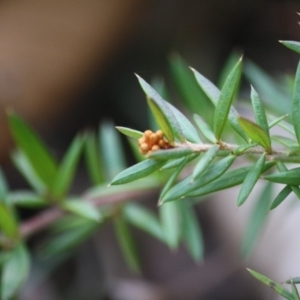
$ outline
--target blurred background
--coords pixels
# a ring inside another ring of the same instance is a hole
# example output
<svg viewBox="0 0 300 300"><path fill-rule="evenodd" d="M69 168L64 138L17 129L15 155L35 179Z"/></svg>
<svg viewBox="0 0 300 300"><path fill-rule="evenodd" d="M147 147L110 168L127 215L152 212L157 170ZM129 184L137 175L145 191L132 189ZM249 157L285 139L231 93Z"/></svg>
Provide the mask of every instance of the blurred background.
<svg viewBox="0 0 300 300"><path fill-rule="evenodd" d="M214 82L219 78L220 70L232 51L237 51L275 77L284 72L293 74L298 60L297 55L283 47L277 40L300 40L299 17L295 12L300 11L299 1L269 0L233 0L229 1L213 0L186 1L180 0L113 0L109 1L99 0L30 1L2 0L0 4L0 158L12 187L17 188L26 185L10 165L8 153L13 147L6 120L5 110L11 107L35 127L59 157L79 130L97 127L101 121L109 119L118 125L143 130L147 129L147 109L144 95L135 77L135 72L150 82L155 76L163 76L170 85L170 60L180 54L190 65ZM108 226L80 247L73 256L67 259L37 284L38 273L33 273L19 299L92 299L132 300L189 299L275 299L273 293L256 282L245 272L245 265L250 266L238 257L238 245L244 214L235 215L234 196L229 193L221 195L233 204L226 210L214 199L207 204L199 206L198 214L203 228L206 244L206 259L203 265L196 265L182 249L173 254L166 247L136 231L136 235L143 260L143 274L137 277L128 271L114 239L112 229ZM266 269L273 273L278 267L265 252L253 264L259 265L266 261ZM82 176L76 189L83 189L90 183ZM283 278L298 274L280 274ZM23 212L24 218L28 218L28 212ZM155 205L156 199L149 199ZM129 155L129 163L133 162Z"/></svg>

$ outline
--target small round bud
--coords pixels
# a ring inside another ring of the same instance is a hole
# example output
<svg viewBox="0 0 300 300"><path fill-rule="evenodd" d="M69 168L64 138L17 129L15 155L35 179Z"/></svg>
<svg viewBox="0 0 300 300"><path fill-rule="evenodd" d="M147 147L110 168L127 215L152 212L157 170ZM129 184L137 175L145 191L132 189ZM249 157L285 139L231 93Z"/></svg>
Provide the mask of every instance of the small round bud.
<svg viewBox="0 0 300 300"><path fill-rule="evenodd" d="M160 149L161 148L157 145L153 145L151 149L151 151L156 151Z"/></svg>
<svg viewBox="0 0 300 300"><path fill-rule="evenodd" d="M161 139L158 141L158 144L160 148L164 148L166 145L166 144L165 140Z"/></svg>
<svg viewBox="0 0 300 300"><path fill-rule="evenodd" d="M144 136L146 140L149 138L152 133L152 131L151 130L147 130L144 132Z"/></svg>
<svg viewBox="0 0 300 300"><path fill-rule="evenodd" d="M156 134L160 140L161 139L162 139L164 135L162 131L163 130L158 130L157 129Z"/></svg>
<svg viewBox="0 0 300 300"><path fill-rule="evenodd" d="M138 140L139 145L140 145L144 143L145 143L145 139L146 138L142 137Z"/></svg>
<svg viewBox="0 0 300 300"><path fill-rule="evenodd" d="M144 143L140 145L140 148L143 153L147 153L145 152L149 151L149 147L147 143Z"/></svg>
<svg viewBox="0 0 300 300"><path fill-rule="evenodd" d="M154 133L153 132L150 136L150 141L154 144L156 144L158 142L158 138L156 134Z"/></svg>

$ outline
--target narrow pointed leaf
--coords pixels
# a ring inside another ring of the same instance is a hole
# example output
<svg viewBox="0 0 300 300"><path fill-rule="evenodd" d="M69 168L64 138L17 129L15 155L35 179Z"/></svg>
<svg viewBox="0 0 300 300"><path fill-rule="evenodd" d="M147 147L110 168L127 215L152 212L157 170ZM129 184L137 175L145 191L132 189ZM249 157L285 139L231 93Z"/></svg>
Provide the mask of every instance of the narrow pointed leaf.
<svg viewBox="0 0 300 300"><path fill-rule="evenodd" d="M15 239L18 237L19 231L18 225L14 215L12 211L3 203L0 203L0 231L2 231L4 235L8 237L9 238Z"/></svg>
<svg viewBox="0 0 300 300"><path fill-rule="evenodd" d="M20 207L34 208L43 207L49 205L49 203L41 196L31 191L21 190L20 190L13 192L9 193L8 198L9 202L13 204Z"/></svg>
<svg viewBox="0 0 300 300"><path fill-rule="evenodd" d="M133 155L136 161L139 162L143 161L145 159L145 155L143 155L140 151L139 145L138 144L136 140L131 138L127 137L127 140L131 149Z"/></svg>
<svg viewBox="0 0 300 300"><path fill-rule="evenodd" d="M141 138L143 136L143 132L142 132L132 129L124 127L116 126L116 129L125 135L132 138L137 139Z"/></svg>
<svg viewBox="0 0 300 300"><path fill-rule="evenodd" d="M247 175L240 190L237 201L237 206L241 206L246 200L250 194L259 178L260 174L262 173L263 169L265 163L266 153L263 153L261 156L253 166L252 168Z"/></svg>
<svg viewBox="0 0 300 300"><path fill-rule="evenodd" d="M184 201L180 202L181 209L180 210L182 218L182 236L189 253L196 262L203 260L204 252L204 244L202 232L200 225L195 212L191 205Z"/></svg>
<svg viewBox="0 0 300 300"><path fill-rule="evenodd" d="M195 114L194 115L194 119L200 130L207 140L213 143L216 143L217 141L217 140L212 130L208 124L199 116Z"/></svg>
<svg viewBox="0 0 300 300"><path fill-rule="evenodd" d="M27 250L24 245L20 244L14 248L9 254L2 267L2 274L0 290L0 295L1 299L14 299L18 291L27 278L29 272L30 264L30 258Z"/></svg>
<svg viewBox="0 0 300 300"><path fill-rule="evenodd" d="M63 159L60 165L54 182L53 189L53 193L55 197L63 197L67 193L75 174L76 168L83 148L84 142L84 136L77 136L73 141Z"/></svg>
<svg viewBox="0 0 300 300"><path fill-rule="evenodd" d="M258 94L252 86L251 87L251 94L252 106L254 111L256 122L266 133L269 137L270 139L269 132L269 127L263 103Z"/></svg>
<svg viewBox="0 0 300 300"><path fill-rule="evenodd" d="M257 143L253 143L251 144L247 144L238 146L233 152L233 154L237 155L241 155L242 154L247 150L253 147L257 146Z"/></svg>
<svg viewBox="0 0 300 300"><path fill-rule="evenodd" d="M186 165L188 162L188 157L187 157L182 160L182 161L178 166L174 172L173 172L163 189L160 195L159 199L162 199L164 196L168 191L174 183L180 173ZM160 200L159 203L160 205Z"/></svg>
<svg viewBox="0 0 300 300"><path fill-rule="evenodd" d="M198 72L195 70L191 68L195 75L195 77L198 83L205 93L215 106L217 105L220 95L220 90L210 81ZM236 132L246 141L248 141L248 139L244 131L240 125L239 126L238 119L239 115L235 108L231 106L228 117L228 119L231 125Z"/></svg>
<svg viewBox="0 0 300 300"><path fill-rule="evenodd" d="M147 176L159 169L164 165L166 161L162 160L147 159L131 167L126 169L113 178L111 185L117 185L127 183Z"/></svg>
<svg viewBox="0 0 300 300"><path fill-rule="evenodd" d="M99 212L96 207L95 207L90 203L83 201L80 199L71 199L67 200L63 203L61 205L62 208L67 211L75 214L84 218L85 218L98 222L101 220L101 216Z"/></svg>
<svg viewBox="0 0 300 300"><path fill-rule="evenodd" d="M295 284L300 284L300 277L293 277L295 278L291 278L285 281L285 283L290 284L293 282Z"/></svg>
<svg viewBox="0 0 300 300"><path fill-rule="evenodd" d="M7 202L8 187L6 179L4 174L3 173L2 169L0 167L0 202L2 202L6 204L6 205L10 205L9 204L8 200Z"/></svg>
<svg viewBox="0 0 300 300"><path fill-rule="evenodd" d="M136 75L142 88L147 96L147 101L150 108L159 126L164 133L166 137L172 146L174 143L174 135L177 135L184 142L184 137L182 136L182 132L180 127L174 115L169 107L167 102L161 98L161 97L147 82L137 75Z"/></svg>
<svg viewBox="0 0 300 300"><path fill-rule="evenodd" d="M153 151L149 156L151 159L164 160L168 160L175 159L188 156L189 155L193 153L195 151L188 147L179 147L177 148L162 150Z"/></svg>
<svg viewBox="0 0 300 300"><path fill-rule="evenodd" d="M186 160L184 156L183 158L175 159L167 162L161 169L161 170L165 170L169 169L176 168L180 165L181 165L182 161ZM196 158L201 154L199 153L194 153L190 155L189 154L187 162L189 163L190 162Z"/></svg>
<svg viewBox="0 0 300 300"><path fill-rule="evenodd" d="M287 171L273 174L267 175L263 178L271 182L286 184L291 185L300 185L300 168L296 168Z"/></svg>
<svg viewBox="0 0 300 300"><path fill-rule="evenodd" d="M246 257L248 257L253 249L258 237L265 222L272 198L272 183L267 183L259 197L258 197L252 212L249 219L247 228L243 238L242 247L242 254Z"/></svg>
<svg viewBox="0 0 300 300"><path fill-rule="evenodd" d="M299 292L298 291L296 286L294 282L292 280L291 285L292 289L292 293L294 297L294 300L300 300Z"/></svg>
<svg viewBox="0 0 300 300"><path fill-rule="evenodd" d="M140 270L140 260L136 247L134 239L131 233L127 223L122 217L119 217L115 219L115 232L121 249L125 259L130 269L134 272L139 272Z"/></svg>
<svg viewBox="0 0 300 300"><path fill-rule="evenodd" d="M288 116L288 114L286 114L282 116L277 118L272 118L272 120L269 125L269 129L273 127L278 124Z"/></svg>
<svg viewBox="0 0 300 300"><path fill-rule="evenodd" d="M179 203L175 202L171 202L173 203L167 203L160 206L159 207L159 212L160 216L161 224L163 231L166 244L171 248L169 249L176 249L178 246L180 241L181 235L181 222L182 222L180 214L180 207Z"/></svg>
<svg viewBox="0 0 300 300"><path fill-rule="evenodd" d="M213 161L217 154L220 147L218 146L220 145L214 145L214 146L210 148L207 152L203 154L199 161L196 165L193 171L192 175L192 179L193 181L199 177L211 163Z"/></svg>
<svg viewBox="0 0 300 300"><path fill-rule="evenodd" d="M278 41L288 48L300 54L300 42L294 41Z"/></svg>
<svg viewBox="0 0 300 300"><path fill-rule="evenodd" d="M21 119L16 113L10 112L9 115L9 121L10 129L12 133L14 139L17 145L23 152L26 156L32 167L41 180L46 184L48 188L51 188L54 182L54 179L57 173L57 165L55 160L48 150L46 146L34 131L30 128L28 124Z"/></svg>
<svg viewBox="0 0 300 300"><path fill-rule="evenodd" d="M288 185L281 190L272 203L270 207L270 210L272 210L282 203L289 195L292 191L291 187Z"/></svg>
<svg viewBox="0 0 300 300"><path fill-rule="evenodd" d="M295 76L295 80L293 94L292 113L292 117L295 133L299 144L300 142L300 61L299 61L296 74Z"/></svg>
<svg viewBox="0 0 300 300"><path fill-rule="evenodd" d="M247 269L253 277L254 277L271 288L273 290L282 296L286 299L290 300L294 300L293 294L276 282L261 274L257 272L250 269Z"/></svg>
<svg viewBox="0 0 300 300"><path fill-rule="evenodd" d="M272 149L271 148L271 142L269 137L265 131L259 126L251 121L241 117L239 119L239 123L243 128L244 130L251 139L253 141L257 143L267 150L267 152L271 153Z"/></svg>
<svg viewBox="0 0 300 300"><path fill-rule="evenodd" d="M156 215L149 210L137 204L131 203L129 203L124 206L123 211L124 218L130 223L135 226L146 232L163 242L164 241L164 237L163 233L162 228Z"/></svg>
<svg viewBox="0 0 300 300"><path fill-rule="evenodd" d="M289 123L287 121L281 120L281 121L277 123L279 127L280 127L286 131L287 132L294 136L295 136L295 131L293 126ZM270 124L277 122L278 118L277 118L273 116L268 114L267 116L268 120L269 118Z"/></svg>
<svg viewBox="0 0 300 300"><path fill-rule="evenodd" d="M222 190L227 189L231 187L236 186L242 183L245 179L248 173L253 166L249 165L250 166L240 167L242 168L232 170L227 172L214 181L200 188L195 190L187 195L187 196L191 197L195 197L204 195L208 194ZM266 162L263 168L263 172L267 171L269 169L275 165L275 162Z"/></svg>
<svg viewBox="0 0 300 300"><path fill-rule="evenodd" d="M286 147L290 148L291 147L296 147L300 145L294 140L293 140L290 138L284 136L274 135L273 137L272 135L272 140L273 140L285 146Z"/></svg>
<svg viewBox="0 0 300 300"><path fill-rule="evenodd" d="M217 140L219 140L222 132L226 123L232 102L236 92L241 74L241 59L235 66L230 73L227 78L223 86L218 102L216 106L214 117L214 132Z"/></svg>

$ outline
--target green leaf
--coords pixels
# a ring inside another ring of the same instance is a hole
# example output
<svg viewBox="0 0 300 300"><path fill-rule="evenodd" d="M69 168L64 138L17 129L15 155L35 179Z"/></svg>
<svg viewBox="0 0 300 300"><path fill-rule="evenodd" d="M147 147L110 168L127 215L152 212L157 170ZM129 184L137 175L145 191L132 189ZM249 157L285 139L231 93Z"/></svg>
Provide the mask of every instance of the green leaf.
<svg viewBox="0 0 300 300"><path fill-rule="evenodd" d="M296 169L291 169L287 171L273 174L267 175L263 178L271 182L286 184L291 185L300 185L300 168L294 168Z"/></svg>
<svg viewBox="0 0 300 300"><path fill-rule="evenodd" d="M27 158L21 150L12 151L11 158L15 166L18 170L23 176L34 190L41 194L45 192L47 188L46 186L37 175L30 164L30 163Z"/></svg>
<svg viewBox="0 0 300 300"><path fill-rule="evenodd" d="M219 145L214 145L205 153L203 155L198 162L195 167L192 174L192 179L193 181L201 176L202 174L207 168L209 166L216 156L220 147Z"/></svg>
<svg viewBox="0 0 300 300"><path fill-rule="evenodd" d="M297 142L289 138L284 136L274 135L273 137L272 135L272 140L273 140L285 146L286 147L290 148L291 147L295 147L299 146Z"/></svg>
<svg viewBox="0 0 300 300"><path fill-rule="evenodd" d="M194 119L200 130L203 134L207 140L213 143L216 143L217 141L217 140L212 130L208 124L198 115L194 114Z"/></svg>
<svg viewBox="0 0 300 300"><path fill-rule="evenodd" d="M292 280L291 284L292 288L292 292L295 300L300 300L299 292L298 291L296 286L294 282Z"/></svg>
<svg viewBox="0 0 300 300"><path fill-rule="evenodd" d="M289 123L283 120L278 123L278 126L282 128L287 132L294 136L295 136L295 134L294 127ZM270 126L271 128L271 124L272 124L278 121L278 119L280 119L281 118L276 118L273 116L268 114L267 116L271 123L270 122ZM282 119L284 118L282 117L281 117Z"/></svg>
<svg viewBox="0 0 300 300"><path fill-rule="evenodd" d="M147 101L150 108L159 126L168 140L171 145L174 145L174 134L180 137L180 140L184 141L182 134L181 129L167 102L161 98L159 94L145 81L140 77L136 75L142 88L147 96Z"/></svg>
<svg viewBox="0 0 300 300"><path fill-rule="evenodd" d="M186 160L184 156L183 158L175 159L167 162L161 169L161 170L165 170L169 169L176 168L180 165L181 165L182 161ZM190 162L196 158L201 154L199 153L195 153L190 155L189 154L187 162L189 163Z"/></svg>
<svg viewBox="0 0 300 300"><path fill-rule="evenodd" d="M269 127L265 111L264 106L258 94L252 86L251 87L251 96L252 104L255 116L256 122L265 132L268 136L270 140L269 130Z"/></svg>
<svg viewBox="0 0 300 300"><path fill-rule="evenodd" d="M228 169L235 159L237 157L230 155L220 160L209 166L207 170L200 177L193 181L192 180L192 175L187 177L187 178L180 182L169 190L161 200L162 203L171 201L179 199L189 194L195 190L209 183L219 177Z"/></svg>
<svg viewBox="0 0 300 300"><path fill-rule="evenodd" d="M196 262L197 262L203 259L204 251L204 245L202 231L200 226L195 212L191 205L186 202L188 201L180 201L180 209L182 220L182 233L183 239L190 254Z"/></svg>
<svg viewBox="0 0 300 300"><path fill-rule="evenodd" d="M292 191L291 187L288 185L286 186L281 190L272 203L270 207L270 211L271 210L275 208L283 202L288 196Z"/></svg>
<svg viewBox="0 0 300 300"><path fill-rule="evenodd" d="M87 132L86 136L85 147L85 160L88 173L93 183L93 184L98 185L104 182L105 180L105 176L104 176L101 164L100 157L100 151L99 146L97 142L96 136L94 132Z"/></svg>
<svg viewBox="0 0 300 300"><path fill-rule="evenodd" d="M282 116L277 118L272 118L271 116L272 120L271 123L269 125L269 129L280 123L282 120L288 116L288 114L286 114Z"/></svg>
<svg viewBox="0 0 300 300"><path fill-rule="evenodd" d="M292 113L292 117L295 133L299 144L300 142L300 61L299 61L296 74L295 76L295 80L293 94Z"/></svg>
<svg viewBox="0 0 300 300"><path fill-rule="evenodd" d="M29 272L30 262L30 258L27 250L23 244L19 244L13 249L12 249L4 263L2 267L2 274L0 290L0 295L1 299L11 299L15 296L22 285L27 278Z"/></svg>
<svg viewBox="0 0 300 300"><path fill-rule="evenodd" d="M7 205L9 205L9 201L7 201L8 187L5 176L3 173L2 169L0 167L0 202L2 202Z"/></svg>
<svg viewBox="0 0 300 300"><path fill-rule="evenodd" d="M115 129L114 125L111 121L106 121L101 124L99 130L99 144L103 166L103 172L106 176L106 180L110 180L120 172L126 168L126 162L124 152L120 138L120 136Z"/></svg>
<svg viewBox="0 0 300 300"><path fill-rule="evenodd" d="M239 123L243 128L244 130L251 139L252 140L260 145L267 150L268 154L272 152L271 143L270 139L266 132L259 126L251 121L241 117L239 119Z"/></svg>
<svg viewBox="0 0 300 300"><path fill-rule="evenodd" d="M63 159L61 163L54 183L53 190L54 197L64 197L68 191L71 183L75 174L76 168L83 148L84 142L84 137L79 135L73 140L73 141Z"/></svg>
<svg viewBox="0 0 300 300"><path fill-rule="evenodd" d="M57 164L55 160L48 150L45 145L34 131L30 128L28 124L23 121L18 115L13 112L9 112L8 116L9 120L10 129L13 137L18 147L22 150L25 155L38 176L49 189L51 189L54 183L54 180L57 173Z"/></svg>
<svg viewBox="0 0 300 300"><path fill-rule="evenodd" d="M194 73L196 79L198 83L205 93L215 106L216 106L220 97L220 90L211 82L197 71L191 68L191 69ZM231 106L228 117L228 119L231 125L236 132L246 141L247 141L247 137L238 122L238 119L239 115L235 108Z"/></svg>
<svg viewBox="0 0 300 300"><path fill-rule="evenodd" d="M164 242L164 237L162 229L158 219L152 212L145 208L137 204L131 203L127 203L123 208L123 215L126 220L133 225L142 230L148 233L163 242Z"/></svg>
<svg viewBox="0 0 300 300"><path fill-rule="evenodd" d="M246 200L250 194L259 178L260 174L263 172L263 168L265 164L266 153L263 153L261 156L253 166L252 168L247 175L240 190L237 201L237 206L241 206Z"/></svg>
<svg viewBox="0 0 300 300"><path fill-rule="evenodd" d="M285 283L290 284L293 282L295 284L300 284L300 277L293 277L295 278L291 278L285 281Z"/></svg>
<svg viewBox="0 0 300 300"><path fill-rule="evenodd" d="M242 243L242 254L246 257L248 257L252 250L259 234L261 233L261 229L266 221L267 213L269 209L272 198L272 184L268 183L263 190L261 194L258 198L256 202L252 212L250 216L249 222L244 235Z"/></svg>
<svg viewBox="0 0 300 300"><path fill-rule="evenodd" d="M123 254L126 261L131 271L136 272L140 272L140 260L136 247L134 239L130 231L127 222L121 217L117 217L114 222L115 226L115 230L116 236Z"/></svg>
<svg viewBox="0 0 300 300"><path fill-rule="evenodd" d="M240 168L229 171L224 174L214 181L200 188L195 190L187 195L188 196L192 197L196 197L208 194L222 190L227 189L231 187L236 186L242 183L253 166L249 165L250 166L245 166ZM269 169L275 165L275 162L271 161L270 162L266 162L263 168L263 172L267 171Z"/></svg>
<svg viewBox="0 0 300 300"><path fill-rule="evenodd" d="M145 159L145 155L143 155L140 151L138 143L134 139L127 137L127 140L132 151L132 153L136 161L139 162L143 161Z"/></svg>
<svg viewBox="0 0 300 300"><path fill-rule="evenodd" d="M35 208L44 207L50 204L41 196L31 191L23 190L17 190L19 191L12 192L8 194L8 198L9 202L20 207L31 208Z"/></svg>
<svg viewBox="0 0 300 300"><path fill-rule="evenodd" d="M165 164L165 160L161 160L147 159L133 166L126 169L113 178L111 185L117 185L127 183L147 176L159 169Z"/></svg>
<svg viewBox="0 0 300 300"><path fill-rule="evenodd" d="M250 269L247 269L253 277L254 277L271 288L273 290L285 298L289 300L294 300L293 294L279 284L275 282L267 277L257 272Z"/></svg>
<svg viewBox="0 0 300 300"><path fill-rule="evenodd" d="M143 132L142 132L132 129L124 127L116 126L116 129L125 135L132 138L137 139L141 138L143 136Z"/></svg>
<svg viewBox="0 0 300 300"><path fill-rule="evenodd" d="M170 160L188 156L189 155L195 152L194 151L194 150L188 147L182 146L184 147L179 147L171 149L159 150L151 152L152 153L148 156L152 159L163 160Z"/></svg>
<svg viewBox="0 0 300 300"><path fill-rule="evenodd" d="M17 238L19 234L19 230L17 222L13 213L5 204L0 202L0 228L3 233L9 238L15 239Z"/></svg>
<svg viewBox="0 0 300 300"><path fill-rule="evenodd" d="M216 107L214 117L214 132L217 140L219 140L222 132L226 123L232 102L236 92L239 82L241 74L241 58L240 61L237 63L228 76L224 84L218 101Z"/></svg>
<svg viewBox="0 0 300 300"><path fill-rule="evenodd" d="M194 143L201 143L201 140L197 132L197 131L190 121L188 120L186 116L182 114L179 110L169 103L167 103L170 109L173 113L180 126L182 134L186 140L187 140Z"/></svg>
<svg viewBox="0 0 300 300"><path fill-rule="evenodd" d="M243 146L243 144L238 146L235 150L234 148L233 154L236 155L242 155L245 151L254 147L257 146L257 143L253 143L249 144L245 144Z"/></svg>
<svg viewBox="0 0 300 300"><path fill-rule="evenodd" d="M288 48L300 54L300 43L296 41L278 41Z"/></svg>
<svg viewBox="0 0 300 300"><path fill-rule="evenodd" d="M174 172L171 175L169 179L163 189L160 195L159 200L160 198L158 205L162 204L161 203L161 200L174 183L176 179L180 173L186 165L188 162L189 157L187 157L182 160L182 161L178 166Z"/></svg>
<svg viewBox="0 0 300 300"><path fill-rule="evenodd" d="M167 203L160 206L159 207L160 218L161 220L161 225L163 230L164 236L165 241L170 248L174 250L178 247L180 241L181 235L181 220L180 207L179 203L175 202L171 202L173 203Z"/></svg>
<svg viewBox="0 0 300 300"><path fill-rule="evenodd" d="M75 214L82 217L98 222L102 219L100 213L95 206L88 202L86 202L80 199L69 199L62 203L61 206L62 208L67 211Z"/></svg>

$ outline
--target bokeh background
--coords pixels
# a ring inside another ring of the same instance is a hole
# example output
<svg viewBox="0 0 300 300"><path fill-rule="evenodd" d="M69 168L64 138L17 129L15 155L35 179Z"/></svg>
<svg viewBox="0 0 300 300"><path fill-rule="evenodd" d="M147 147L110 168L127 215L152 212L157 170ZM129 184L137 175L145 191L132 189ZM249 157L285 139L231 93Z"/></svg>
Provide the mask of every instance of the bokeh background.
<svg viewBox="0 0 300 300"><path fill-rule="evenodd" d="M5 113L7 108L13 108L37 129L56 154L60 156L78 131L87 128L97 128L101 121L111 119L116 124L141 130L147 129L147 114L146 101L134 75L135 72L149 81L158 75L170 82L169 58L178 53L192 66L214 82L218 79L221 68L232 51L239 51L274 77L283 72L291 73L295 71L298 57L278 43L278 40L300 40L299 16L295 13L300 10L300 1L250 0L201 0L197 1L169 0L113 0L109 1L101 0L49 0L11 1L1 0L0 8L0 159L12 187L19 188L25 184L10 164L8 155L13 146L8 129ZM245 271L245 265L250 266L238 257L239 228L243 226L243 213L234 220L213 198L209 205L201 205L198 212L204 231L206 243L206 259L203 265L195 265L182 248L173 254L164 246L140 233L135 232L143 260L144 273L140 276L131 275L124 263L113 236L112 229L108 226L79 248L74 255L55 268L50 275L38 281L39 274L35 269L20 298L24 300L81 299L143 300L178 299L274 299L272 291L260 287ZM78 189L84 189L88 183L82 175ZM256 260L258 265L269 259L263 257ZM271 272L274 261L265 264ZM30 213L24 211L21 216L28 218ZM224 198L235 198L230 194L225 194ZM236 210L233 204L229 209Z"/></svg>

